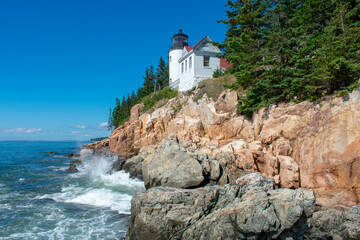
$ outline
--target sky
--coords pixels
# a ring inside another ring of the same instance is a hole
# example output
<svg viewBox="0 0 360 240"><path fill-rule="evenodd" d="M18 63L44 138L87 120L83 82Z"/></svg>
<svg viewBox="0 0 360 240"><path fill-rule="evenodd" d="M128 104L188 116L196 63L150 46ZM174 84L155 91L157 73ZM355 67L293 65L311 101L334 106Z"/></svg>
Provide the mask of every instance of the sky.
<svg viewBox="0 0 360 240"><path fill-rule="evenodd" d="M7 140L86 140L97 137L105 137L110 135L106 124L108 120L110 108L114 107L116 98L121 99L142 85L145 69L151 65L156 68L160 57L167 58L172 36L179 32L180 27L189 37L189 45L193 45L207 34L215 42L221 42L225 40L226 26L216 21L225 19L226 0L184 0L180 1L158 0L149 1L91 0L0 0L0 141Z"/></svg>

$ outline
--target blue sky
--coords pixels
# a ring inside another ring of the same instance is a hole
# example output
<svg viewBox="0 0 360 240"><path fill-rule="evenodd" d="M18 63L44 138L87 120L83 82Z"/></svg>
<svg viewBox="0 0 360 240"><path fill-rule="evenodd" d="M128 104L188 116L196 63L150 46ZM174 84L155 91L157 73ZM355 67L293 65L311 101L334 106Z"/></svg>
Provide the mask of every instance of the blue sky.
<svg viewBox="0 0 360 240"><path fill-rule="evenodd" d="M208 35L215 41L221 42L225 39L226 25L215 22L225 18L225 8L226 0L188 1L169 1L163 0L155 1L84 0L0 0L0 140L87 140L94 137L108 136L110 134L105 125L109 115L109 108L114 106L116 97L121 98L142 85L145 68L151 65L156 67L160 57L167 58L172 36L181 28L189 37L190 45L193 45L204 36Z"/></svg>

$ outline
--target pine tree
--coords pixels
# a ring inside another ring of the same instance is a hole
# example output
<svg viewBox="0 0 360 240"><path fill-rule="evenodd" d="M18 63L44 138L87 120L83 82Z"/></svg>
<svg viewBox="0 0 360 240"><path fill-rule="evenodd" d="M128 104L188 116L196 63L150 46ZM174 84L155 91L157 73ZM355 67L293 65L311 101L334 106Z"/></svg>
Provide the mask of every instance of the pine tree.
<svg viewBox="0 0 360 240"><path fill-rule="evenodd" d="M112 110L110 106L110 110L108 122L108 131L111 131L115 126L114 127L114 122L113 122L114 120Z"/></svg>
<svg viewBox="0 0 360 240"><path fill-rule="evenodd" d="M157 86L155 87L159 87L161 89L162 89L169 85L169 73L168 64L165 64L165 63L162 57L160 57L159 63L157 68L156 71L157 71L156 76L156 82Z"/></svg>
<svg viewBox="0 0 360 240"><path fill-rule="evenodd" d="M151 67L146 69L145 74L143 86L142 91L141 90L142 97L146 96L152 93L153 93L155 84L156 75L155 75L153 66L149 66Z"/></svg>
<svg viewBox="0 0 360 240"><path fill-rule="evenodd" d="M227 13L228 20L220 21L228 25L225 43L219 45L223 48L226 57L231 61L234 66L233 71L238 80L235 88L240 86L248 90L246 97L240 101L241 105L240 109L243 114L249 115L260 107L281 101L301 101L306 99L315 100L325 95L338 91L348 91L355 87L360 76L359 52L360 38L360 5L358 0L262 0L240 0L236 1L228 1L229 9Z"/></svg>
<svg viewBox="0 0 360 240"><path fill-rule="evenodd" d="M136 95L134 91L132 91L130 99L130 103L131 107L132 107L138 103L138 100Z"/></svg>
<svg viewBox="0 0 360 240"><path fill-rule="evenodd" d="M241 87L246 88L255 82L262 70L264 51L263 47L267 40L266 35L268 27L266 19L266 12L270 7L270 1L264 0L244 0L232 1L229 0L227 4L229 8L226 13L228 20L218 21L228 25L228 30L226 34L226 38L224 43L219 45L224 52L224 56L232 63L234 67L232 71L238 79L237 84L233 86L234 88Z"/></svg>
<svg viewBox="0 0 360 240"><path fill-rule="evenodd" d="M360 32L359 23L360 25L360 7L356 0L333 0L332 3L334 7L329 23L325 29L324 37L321 42L322 46L321 49L324 54L319 57L322 73L324 74L324 78L323 82L326 93L331 93L337 90L342 90L347 88L351 84L357 82L360 76L359 60Z"/></svg>
<svg viewBox="0 0 360 240"><path fill-rule="evenodd" d="M112 113L113 119L112 124L113 122L112 126L114 127L118 127L119 125L120 120L121 116L120 115L121 107L121 103L119 99L117 97L116 100L115 107Z"/></svg>
<svg viewBox="0 0 360 240"><path fill-rule="evenodd" d="M262 101L266 105L271 102L288 101L294 98L296 94L291 90L292 83L299 69L295 68L298 52L299 41L297 35L297 31L298 25L296 17L296 13L297 9L300 5L300 1L296 0L272 0L271 3L272 8L268 10L268 22L270 27L267 31L267 41L264 45L265 52L266 54L264 63L266 67L255 84L254 88L261 87L262 97Z"/></svg>
<svg viewBox="0 0 360 240"><path fill-rule="evenodd" d="M140 100L141 99L145 96L146 96L143 90L143 88L139 87L138 86L137 94L136 94L138 99Z"/></svg>

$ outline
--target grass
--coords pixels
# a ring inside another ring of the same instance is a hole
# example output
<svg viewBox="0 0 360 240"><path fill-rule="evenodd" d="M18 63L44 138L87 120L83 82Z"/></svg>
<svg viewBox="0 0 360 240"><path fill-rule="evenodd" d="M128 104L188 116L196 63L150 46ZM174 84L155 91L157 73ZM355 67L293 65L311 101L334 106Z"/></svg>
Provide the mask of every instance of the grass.
<svg viewBox="0 0 360 240"><path fill-rule="evenodd" d="M226 89L225 85L229 85L235 82L236 78L232 75L225 75L218 78L206 79L199 83L198 86L199 91L197 92L193 98L194 101L197 101L202 98L204 94L216 101L220 94Z"/></svg>
<svg viewBox="0 0 360 240"><path fill-rule="evenodd" d="M141 102L144 104L144 111L152 111L156 108L162 107L163 106L167 103L168 99L170 99L176 97L178 94L178 92L169 88L165 88L164 90L158 91L143 98Z"/></svg>

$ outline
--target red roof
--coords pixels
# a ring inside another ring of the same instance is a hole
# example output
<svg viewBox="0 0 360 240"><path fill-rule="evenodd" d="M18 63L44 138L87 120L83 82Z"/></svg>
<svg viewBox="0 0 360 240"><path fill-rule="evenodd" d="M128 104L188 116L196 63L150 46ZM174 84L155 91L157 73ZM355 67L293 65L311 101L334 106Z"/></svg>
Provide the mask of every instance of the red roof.
<svg viewBox="0 0 360 240"><path fill-rule="evenodd" d="M187 51L188 52L189 52L194 48L191 46L185 46L185 48Z"/></svg>
<svg viewBox="0 0 360 240"><path fill-rule="evenodd" d="M228 62L226 58L220 58L220 68L231 68L234 66L229 62Z"/></svg>
<svg viewBox="0 0 360 240"><path fill-rule="evenodd" d="M193 46L185 46L185 48L187 51L188 52L189 52L201 42L204 38L209 37L207 35L204 37L198 42Z"/></svg>

